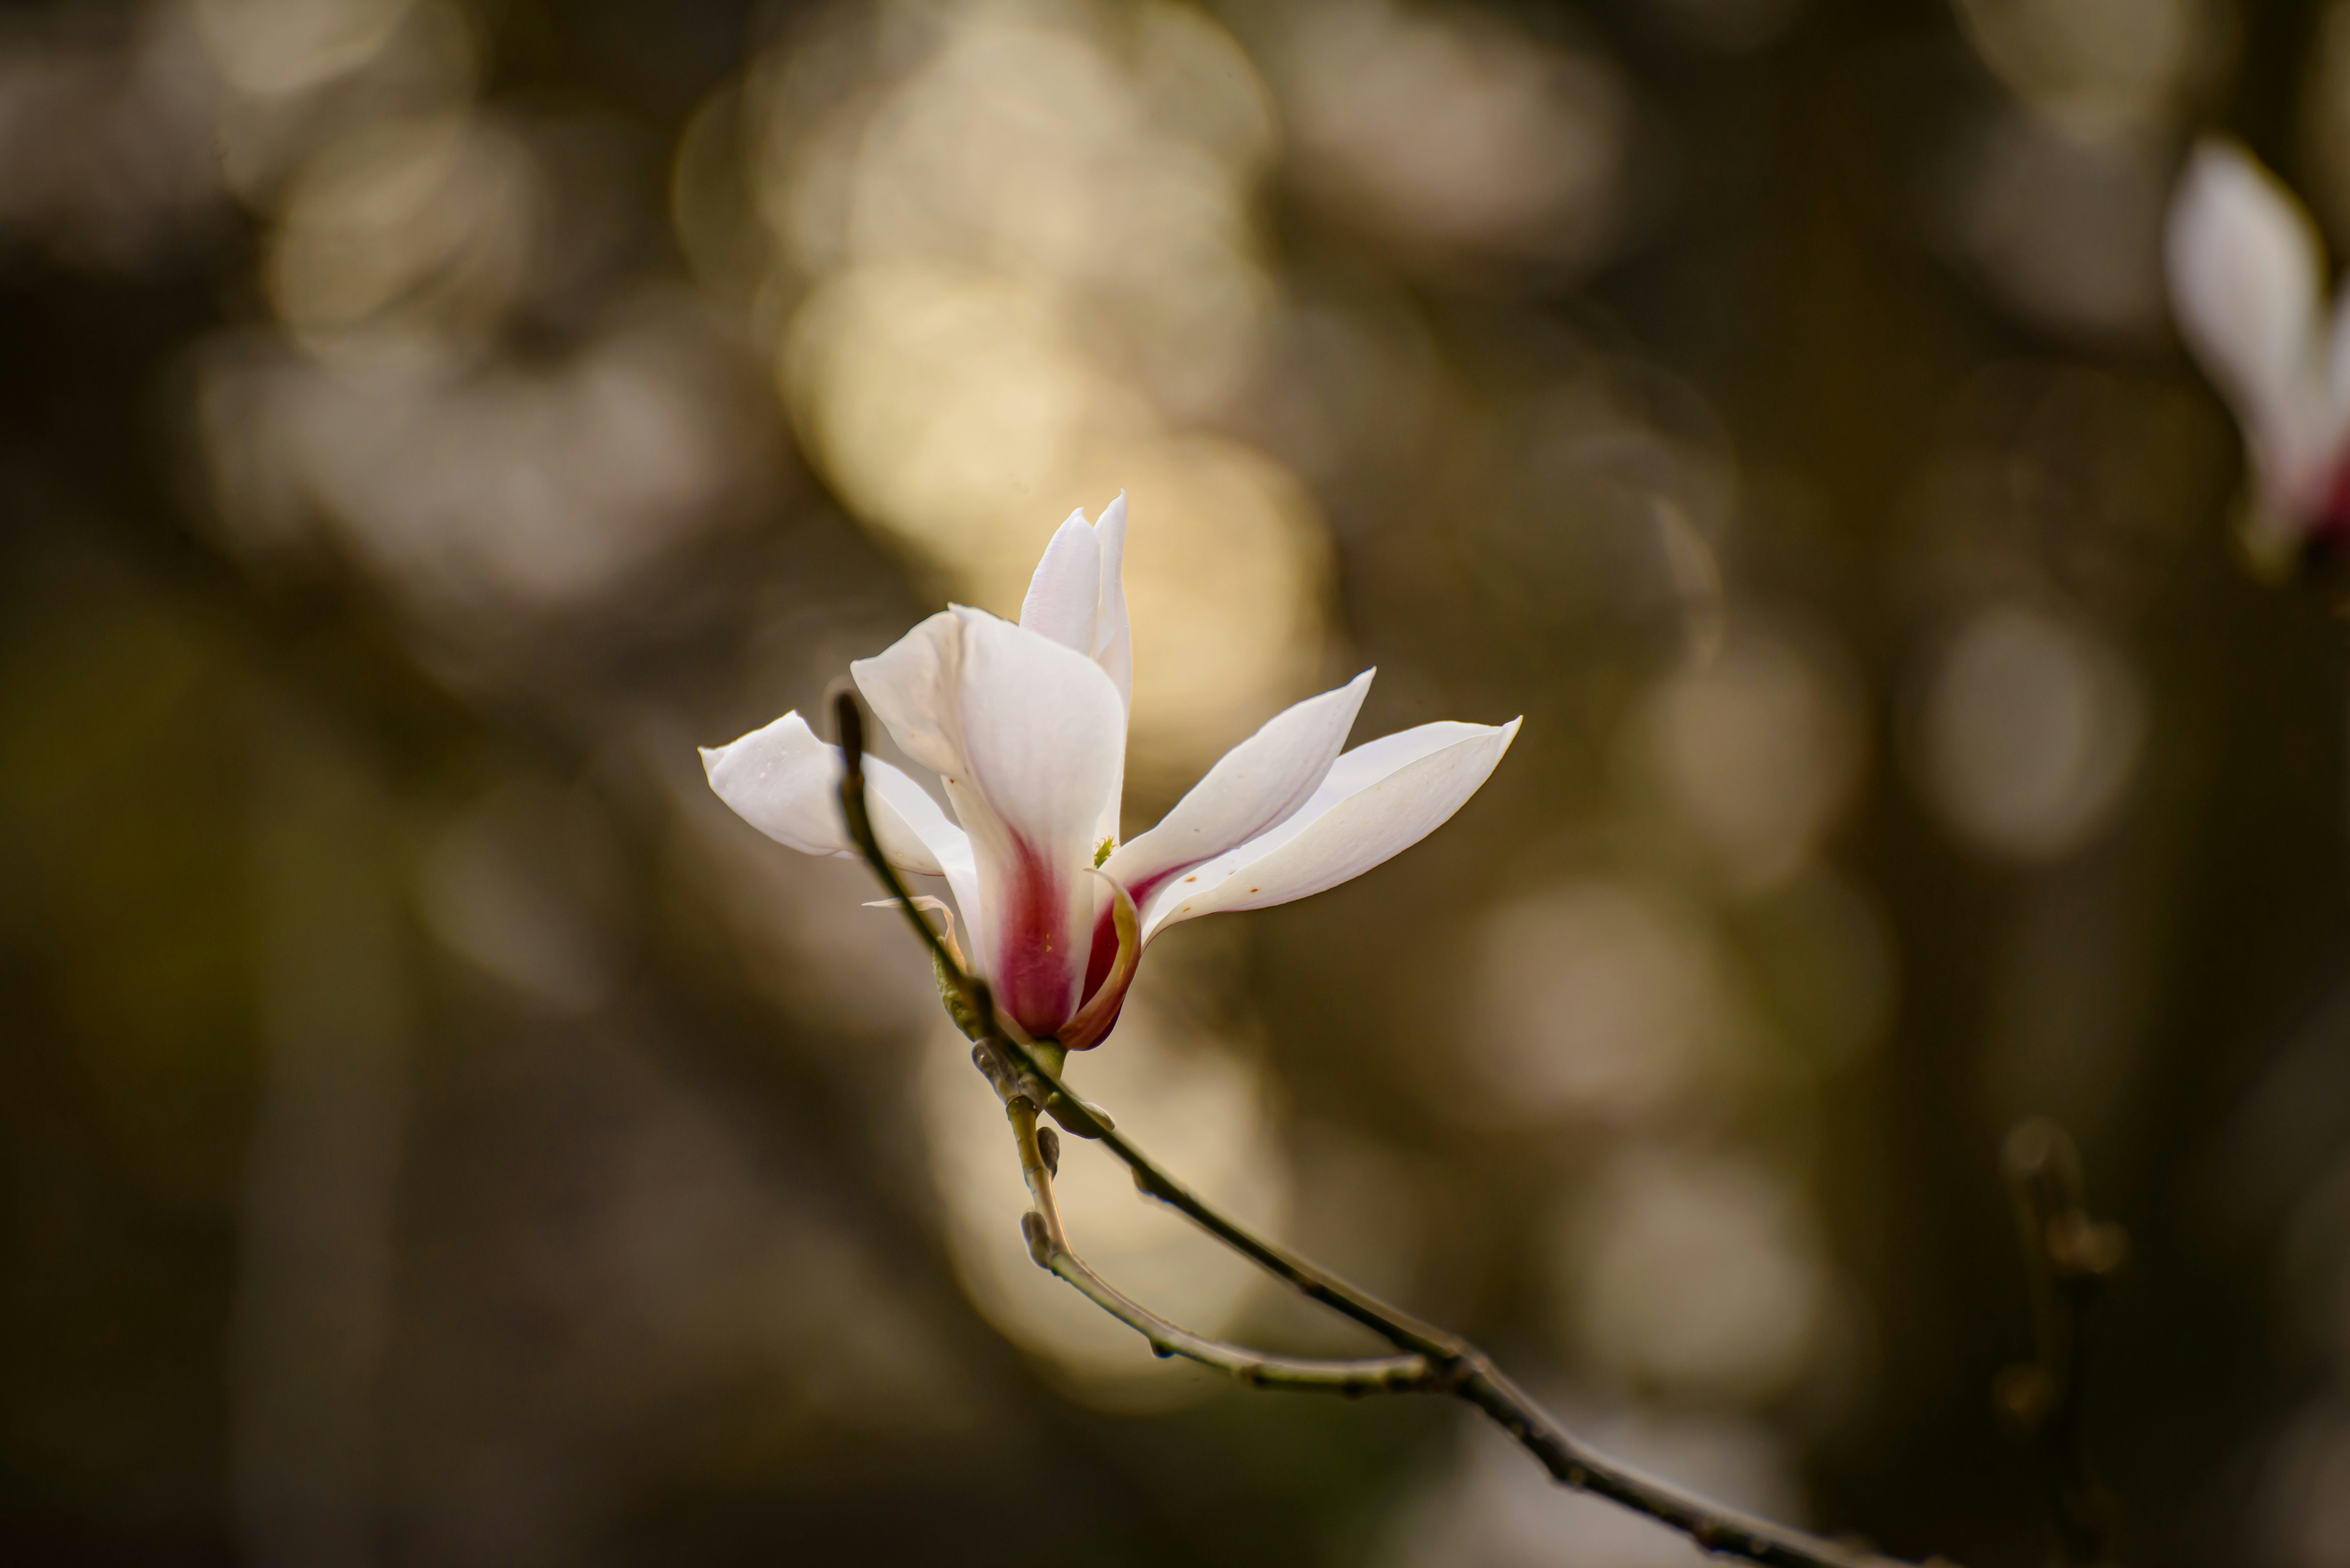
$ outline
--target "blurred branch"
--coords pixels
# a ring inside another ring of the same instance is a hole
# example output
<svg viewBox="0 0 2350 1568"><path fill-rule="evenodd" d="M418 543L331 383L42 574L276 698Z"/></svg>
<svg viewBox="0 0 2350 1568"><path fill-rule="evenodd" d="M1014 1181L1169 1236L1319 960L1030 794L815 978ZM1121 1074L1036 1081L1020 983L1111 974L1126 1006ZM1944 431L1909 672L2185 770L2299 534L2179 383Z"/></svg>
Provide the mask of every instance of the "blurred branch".
<svg viewBox="0 0 2350 1568"><path fill-rule="evenodd" d="M2034 1117L2016 1126L2002 1151L2032 1285L2036 1360L2007 1368L1996 1381L1995 1397L2002 1415L2036 1458L2048 1492L2056 1562L2072 1568L2108 1568L2112 1562L2107 1501L2088 1462L2084 1428L2088 1317L2096 1297L2127 1256L2127 1234L2116 1224L2094 1220L2086 1211L2085 1178L2076 1145L2054 1121Z"/></svg>
<svg viewBox="0 0 2350 1568"><path fill-rule="evenodd" d="M1703 1551L1778 1568L1871 1568L1890 1559L1738 1512L1589 1449L1504 1376L1486 1354L1462 1337L1422 1322L1263 1238L1225 1216L1118 1134L1109 1117L1069 1094L1057 1076L1059 1052L1048 1042L1027 1042L994 1006L988 985L958 963L880 849L867 809L863 768L865 718L853 692L836 697L837 731L844 759L841 802L851 837L931 953L951 1011L974 1041L974 1057L1005 1099L1035 1209L1022 1223L1036 1260L1149 1339L1159 1353L1180 1355L1263 1386L1451 1394L1485 1413L1565 1486L1608 1499L1683 1533ZM1038 1106L1074 1135L1095 1139L1128 1168L1139 1190L1175 1208L1220 1241L1304 1294L1374 1331L1406 1354L1401 1357L1356 1362L1312 1362L1269 1356L1205 1338L1156 1316L1107 1286L1068 1249L1050 1186L1054 1163L1034 1118ZM1416 1376L1405 1370L1415 1358L1423 1365Z"/></svg>

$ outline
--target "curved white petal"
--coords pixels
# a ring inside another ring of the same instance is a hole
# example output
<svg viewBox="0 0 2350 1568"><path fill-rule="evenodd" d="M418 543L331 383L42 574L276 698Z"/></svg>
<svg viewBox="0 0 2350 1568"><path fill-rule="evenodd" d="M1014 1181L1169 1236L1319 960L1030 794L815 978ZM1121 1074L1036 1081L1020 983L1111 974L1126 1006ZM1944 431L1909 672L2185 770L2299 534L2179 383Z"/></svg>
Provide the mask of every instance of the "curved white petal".
<svg viewBox="0 0 2350 1568"><path fill-rule="evenodd" d="M1131 646L1122 581L1122 562L1126 524L1126 499L1123 492L1104 510L1098 524L1088 524L1082 508L1073 512L1055 533L1034 573L1018 624L1096 660L1111 678L1123 709L1131 708ZM1118 806L1122 791L1122 776L1108 794L1108 806L1094 826L1095 840L1116 839L1120 827Z"/></svg>
<svg viewBox="0 0 2350 1568"><path fill-rule="evenodd" d="M847 836L837 794L841 770L840 749L818 739L795 711L723 747L701 749L707 776L715 793L741 816L775 840L808 855L856 856ZM970 874L972 859L968 837L914 780L884 761L868 756L865 763L870 814L883 852L901 871L951 877Z"/></svg>
<svg viewBox="0 0 2350 1568"><path fill-rule="evenodd" d="M1156 826L1118 848L1103 869L1140 900L1146 900L1170 877L1268 833L1304 808L1332 770L1376 672L1367 670L1347 684L1290 707L1222 757Z"/></svg>
<svg viewBox="0 0 2350 1568"><path fill-rule="evenodd" d="M852 677L878 718L911 759L944 777L963 772L963 749L954 694L960 684L962 646L960 619L951 609L927 618L879 655L851 662Z"/></svg>
<svg viewBox="0 0 2350 1568"><path fill-rule="evenodd" d="M1091 658L1109 674L1123 703L1131 706L1131 640L1122 582L1122 562L1127 517L1126 497L1122 491L1103 511L1097 524L1088 524L1080 507L1055 532L1038 565L1023 604L1019 624Z"/></svg>
<svg viewBox="0 0 2350 1568"><path fill-rule="evenodd" d="M1458 811L1491 774L1517 732L1521 720L1498 727L1451 722L1425 725L1376 741L1342 755L1305 806L1272 831L1167 886L1145 922L1145 940L1170 925L1205 914L1263 908L1306 897L1361 875L1421 839Z"/></svg>
<svg viewBox="0 0 2350 1568"><path fill-rule="evenodd" d="M1127 521L1126 493L1122 491L1103 511L1095 529L1100 557L1100 593L1092 657L1108 676L1119 700L1121 714L1130 713L1132 680L1131 640L1122 580L1122 568ZM1123 755L1121 751L1118 776L1111 790L1106 811L1096 826L1097 838L1115 842L1121 829L1120 811L1123 791Z"/></svg>
<svg viewBox="0 0 2350 1568"><path fill-rule="evenodd" d="M2208 139L2196 147L2171 204L2165 240L2168 280L2179 332L2199 361L2233 406L2269 483L2292 488L2303 483L2301 470L2330 446L2319 364L2320 246L2313 223L2298 201L2246 151L2232 140Z"/></svg>
<svg viewBox="0 0 2350 1568"><path fill-rule="evenodd" d="M1043 635L962 606L928 620L882 655L852 665L852 672L877 713L910 756L939 772L970 839L977 868L978 905L965 909L977 962L1009 1012L1030 1033L1048 1035L1075 1012L1088 951L1097 896L1089 879L1101 820L1115 811L1125 743L1125 713L1113 683L1093 659Z"/></svg>
<svg viewBox="0 0 2350 1568"><path fill-rule="evenodd" d="M1056 530L1035 572L1021 611L1019 625L1091 658L1095 654L1101 598L1102 553L1096 531L1078 508Z"/></svg>
<svg viewBox="0 0 2350 1568"><path fill-rule="evenodd" d="M1127 496L1123 490L1104 510L1096 527L1100 551L1101 593L1093 655L1113 681L1123 705L1130 709L1132 683L1132 650L1128 610L1122 583L1122 563L1128 516Z"/></svg>

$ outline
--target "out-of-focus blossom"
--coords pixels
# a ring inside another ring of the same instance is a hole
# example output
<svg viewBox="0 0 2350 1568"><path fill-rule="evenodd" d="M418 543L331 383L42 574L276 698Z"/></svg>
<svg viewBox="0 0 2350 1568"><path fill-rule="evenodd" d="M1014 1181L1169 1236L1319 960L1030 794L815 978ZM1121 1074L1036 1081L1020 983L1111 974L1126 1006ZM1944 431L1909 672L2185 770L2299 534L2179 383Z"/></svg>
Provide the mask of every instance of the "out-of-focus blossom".
<svg viewBox="0 0 2350 1568"><path fill-rule="evenodd" d="M2198 146L2172 202L2167 243L2170 288L2180 335L2233 409L2243 432L2257 492L2247 537L2263 564L2285 565L2297 556L2333 556L2350 539L2350 472L2345 472L2345 442L2350 432L2350 311L2325 309L2321 241L2303 204L2240 145L2214 139Z"/></svg>
<svg viewBox="0 0 2350 1568"><path fill-rule="evenodd" d="M1121 576L1127 514L1122 494L1093 525L1077 512L1056 533L1032 580L1018 626L961 605L931 618L882 654L851 666L860 689L907 754L941 775L957 820L951 820L912 778L878 760L867 764L876 798L874 826L883 851L904 871L945 877L956 896L977 968L1023 1029L1076 1050L1097 1044L1114 1026L1145 942L1168 927L1201 915L1279 905L1351 879L1419 841L1459 809L1497 766L1519 725L1423 724L1340 754L1371 673L1283 711L1222 760L1155 827L1122 846L1118 842L1133 661ZM703 757L713 789L755 827L804 854L853 855L835 799L838 756L794 712Z"/></svg>

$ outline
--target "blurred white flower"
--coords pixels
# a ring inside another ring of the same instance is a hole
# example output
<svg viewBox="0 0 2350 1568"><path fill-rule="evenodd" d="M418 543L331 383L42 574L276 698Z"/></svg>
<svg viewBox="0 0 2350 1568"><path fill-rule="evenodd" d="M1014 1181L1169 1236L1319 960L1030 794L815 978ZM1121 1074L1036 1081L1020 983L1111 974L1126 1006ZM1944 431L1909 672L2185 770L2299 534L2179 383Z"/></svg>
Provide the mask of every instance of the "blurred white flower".
<svg viewBox="0 0 2350 1568"><path fill-rule="evenodd" d="M1426 724L1340 753L1372 672L1283 711L1224 756L1156 827L1120 846L1118 841L1133 661L1121 575L1127 514L1123 494L1091 525L1079 510L1055 534L1032 579L1018 626L959 605L931 618L881 655L851 666L859 688L906 753L941 776L956 821L902 771L868 759L875 830L884 851L903 871L946 877L959 905L976 965L1008 1013L1029 1033L1079 1050L1098 1044L1115 1024L1144 943L1166 928L1201 915L1267 907L1311 895L1361 874L1421 839L1460 808L1496 767L1519 725ZM804 854L854 855L836 799L839 758L795 711L727 746L702 753L713 790L755 827Z"/></svg>
<svg viewBox="0 0 2350 1568"><path fill-rule="evenodd" d="M2257 486L2250 541L2264 562L2282 565L2297 555L2338 549L2350 527L2350 491L2345 487L2345 438L2350 435L2350 311L2325 308L2321 241L2301 202L2236 142L2209 139L2195 151L2172 203L2167 242L2170 290L2180 335L2232 408L2241 424Z"/></svg>

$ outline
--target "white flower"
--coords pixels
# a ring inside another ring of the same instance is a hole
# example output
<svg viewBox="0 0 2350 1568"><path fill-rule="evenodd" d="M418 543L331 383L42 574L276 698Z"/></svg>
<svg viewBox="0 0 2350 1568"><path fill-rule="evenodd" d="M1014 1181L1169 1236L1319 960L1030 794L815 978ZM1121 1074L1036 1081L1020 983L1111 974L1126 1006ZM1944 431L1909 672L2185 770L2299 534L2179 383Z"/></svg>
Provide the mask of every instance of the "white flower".
<svg viewBox="0 0 2350 1568"><path fill-rule="evenodd" d="M851 666L864 697L909 756L941 775L954 820L910 776L874 758L865 764L875 828L885 855L904 872L945 877L960 908L973 963L1008 1014L1031 1035L1079 1050L1099 1043L1114 1024L1144 944L1170 926L1199 916L1283 904L1353 878L1409 846L1448 819L1489 777L1519 728L1440 722L1341 752L1372 673L1287 709L1222 758L1154 829L1118 844L1132 658L1120 573L1127 512L1122 493L1092 525L1079 510L1056 532L1034 576L1018 626L961 605L928 618L884 653ZM807 854L853 856L837 803L838 755L795 712L702 756L713 790L743 817L777 841Z"/></svg>
<svg viewBox="0 0 2350 1568"><path fill-rule="evenodd" d="M2350 492L2345 492L2345 437L2350 437L2350 309L2325 306L2321 242L2302 202L2232 140L2208 139L2196 148L2172 202L2166 239L2168 278L2178 328L2188 346L2233 409L2243 433L2257 494L2251 542L2272 561L2337 547L2350 539Z"/></svg>

